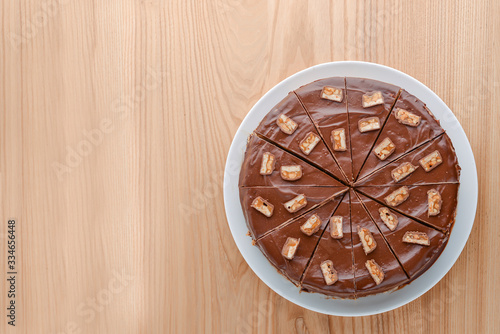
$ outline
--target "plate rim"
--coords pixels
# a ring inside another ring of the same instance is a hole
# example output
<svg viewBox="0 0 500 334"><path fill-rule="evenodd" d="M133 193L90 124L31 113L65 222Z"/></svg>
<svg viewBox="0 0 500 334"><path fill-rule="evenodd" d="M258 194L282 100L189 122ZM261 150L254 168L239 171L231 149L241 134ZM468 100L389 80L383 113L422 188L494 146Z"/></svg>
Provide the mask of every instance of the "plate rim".
<svg viewBox="0 0 500 334"><path fill-rule="evenodd" d="M255 274L272 290L284 298L299 306L320 313L339 316L361 316L374 315L392 310L407 304L423 295L440 281L451 269L464 249L474 224L477 206L478 193L477 170L473 152L466 134L452 111L437 94L418 80L403 72L381 64L361 61L339 61L319 64L300 71L286 78L274 86L257 101L244 118L234 136L228 152L224 170L223 193L226 217L233 239L246 262ZM459 163L462 168L455 226L450 233L449 241L438 260L421 276L409 284L394 292L363 297L355 300L333 299L317 293L299 292L299 288L282 276L269 262L258 248L251 245L251 239L247 234L241 235L242 225L248 231L243 214L239 197L235 198L234 193L238 193L238 178L247 138L250 133L246 128L260 122L270 109L259 111L262 104L276 104L289 92L307 83L332 76L364 77L398 85L426 103L448 134L456 150ZM384 73L392 79L374 77L370 71ZM442 259L445 253L447 262L437 268L436 264ZM259 257L255 250L259 252L266 263L257 263ZM407 82L406 86L393 82L395 81ZM260 112L263 118L253 119ZM384 303L378 304L376 299L382 299ZM360 75L347 74L344 72L364 74ZM417 283L418 287L414 289L409 289ZM351 305L344 310L342 306ZM332 71L339 74L331 75ZM454 253L449 252L453 247ZM332 308L326 306L336 305ZM457 227L459 220L461 224Z"/></svg>

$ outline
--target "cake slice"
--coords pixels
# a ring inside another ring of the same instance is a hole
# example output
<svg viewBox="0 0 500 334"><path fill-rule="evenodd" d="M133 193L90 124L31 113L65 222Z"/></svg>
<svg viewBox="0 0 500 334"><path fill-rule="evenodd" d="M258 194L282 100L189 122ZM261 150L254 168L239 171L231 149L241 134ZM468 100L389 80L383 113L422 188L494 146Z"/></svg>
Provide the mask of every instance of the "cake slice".
<svg viewBox="0 0 500 334"><path fill-rule="evenodd" d="M353 248L356 293L356 297L361 297L366 295L379 293L394 290L408 281L408 277L400 264L386 243L375 223L374 223L352 189L350 192L351 204L351 216Z"/></svg>
<svg viewBox="0 0 500 334"><path fill-rule="evenodd" d="M439 123L423 102L403 89L398 99L369 155L368 156L360 173L358 179L360 179L389 163L397 159L406 153L431 140L444 133L443 129Z"/></svg>
<svg viewBox="0 0 500 334"><path fill-rule="evenodd" d="M349 181L353 181L348 117L346 108L347 104L347 99L345 95L345 77L333 77L315 81L299 88L295 92L319 131L326 144L334 156Z"/></svg>
<svg viewBox="0 0 500 334"><path fill-rule="evenodd" d="M310 211L331 198L336 197L340 202L340 196L348 189L345 187L299 187L280 188L270 187L256 187L240 188L240 198L248 227L251 234L254 239L258 239L270 231Z"/></svg>
<svg viewBox="0 0 500 334"><path fill-rule="evenodd" d="M297 285L325 229L329 222L330 218L339 204L342 197L336 197L328 201L319 207L266 235L257 241L258 246L273 265L281 271L288 278Z"/></svg>
<svg viewBox="0 0 500 334"><path fill-rule="evenodd" d="M350 207L349 194L346 194L338 207L329 219L329 223L324 232L304 274L301 284L303 290L310 292L317 292L342 298L355 298L354 274L350 214ZM339 235L340 226L342 226L342 236Z"/></svg>
<svg viewBox="0 0 500 334"><path fill-rule="evenodd" d="M400 88L390 84L368 79L346 77L346 85L349 123L350 129L350 138L352 158L352 166L354 179L356 179L364 162L371 150L385 122L391 111L399 92Z"/></svg>
<svg viewBox="0 0 500 334"><path fill-rule="evenodd" d="M292 92L279 103L266 115L257 128L255 132L277 145L299 156L310 163L326 171L340 180L346 180L324 142L296 95Z"/></svg>
<svg viewBox="0 0 500 334"><path fill-rule="evenodd" d="M442 252L448 240L448 235L418 222L410 218L396 212L386 206L382 205L363 195L358 193L358 195L371 217L375 222L392 250L410 278L414 279L424 272L435 262Z"/></svg>
<svg viewBox="0 0 500 334"><path fill-rule="evenodd" d="M244 160L241 169L239 180L239 186L247 187L266 186L315 186L319 185L324 186L343 186L340 182L322 171L278 147L260 138L256 135L251 135L248 142Z"/></svg>
<svg viewBox="0 0 500 334"><path fill-rule="evenodd" d="M395 186L379 187L357 187L356 190L395 211L401 213L445 232L449 231L455 220L459 183L450 183L448 184L422 185L412 186L403 186L399 185Z"/></svg>
<svg viewBox="0 0 500 334"><path fill-rule="evenodd" d="M453 146L447 134L442 135L392 162L375 172L356 182L356 186L379 186L402 185L418 185L448 183L459 183L460 169ZM434 165L432 163L432 157L436 157Z"/></svg>

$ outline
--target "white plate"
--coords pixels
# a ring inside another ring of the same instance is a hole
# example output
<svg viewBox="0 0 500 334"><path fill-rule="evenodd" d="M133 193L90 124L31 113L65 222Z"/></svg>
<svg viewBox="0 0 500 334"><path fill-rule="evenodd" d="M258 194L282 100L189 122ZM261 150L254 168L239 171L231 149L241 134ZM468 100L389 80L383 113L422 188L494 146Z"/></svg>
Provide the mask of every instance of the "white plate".
<svg viewBox="0 0 500 334"><path fill-rule="evenodd" d="M465 246L474 222L478 194L477 173L473 154L467 138L459 122L444 102L426 86L408 75L389 67L367 62L344 61L321 64L301 71L280 82L262 97L249 112L238 129L231 145L226 163L223 189L225 206L228 223L237 246L248 264L260 279L279 295L300 306L321 313L340 316L360 316L377 314L398 308L421 296L441 280L454 264ZM412 283L397 291L364 297L356 300L345 300L328 298L318 293L300 293L299 289L284 277L278 273L257 247L252 246L251 239L247 234L248 230L240 203L238 186L239 174L244 156L247 138L253 131L268 112L292 90L316 80L335 76L360 77L379 80L399 86L421 99L441 122L442 127L446 130L454 145L462 171L456 221L446 248L433 266Z"/></svg>

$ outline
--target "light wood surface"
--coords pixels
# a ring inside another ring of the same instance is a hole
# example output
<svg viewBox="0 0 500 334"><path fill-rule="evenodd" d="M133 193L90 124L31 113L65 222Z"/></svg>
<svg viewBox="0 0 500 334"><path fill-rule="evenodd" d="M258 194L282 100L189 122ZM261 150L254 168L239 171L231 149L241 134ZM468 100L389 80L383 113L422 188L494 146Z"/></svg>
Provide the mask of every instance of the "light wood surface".
<svg viewBox="0 0 500 334"><path fill-rule="evenodd" d="M0 3L0 29L2 37L0 52L0 205L1 333L348 333L353 332L390 333L493 333L500 328L498 245L499 190L500 64L500 3L494 0L464 1L290 1L30 0L7 0ZM478 168L480 196L475 224L464 252L445 278L421 298L392 312L364 318L341 318L314 313L286 301L264 285L244 262L228 230L222 198L222 172L233 134L253 104L268 90L292 73L319 63L339 60L364 60L384 64L406 72L434 90L455 112L470 140ZM16 327L7 326L7 219L17 220L17 264Z"/></svg>

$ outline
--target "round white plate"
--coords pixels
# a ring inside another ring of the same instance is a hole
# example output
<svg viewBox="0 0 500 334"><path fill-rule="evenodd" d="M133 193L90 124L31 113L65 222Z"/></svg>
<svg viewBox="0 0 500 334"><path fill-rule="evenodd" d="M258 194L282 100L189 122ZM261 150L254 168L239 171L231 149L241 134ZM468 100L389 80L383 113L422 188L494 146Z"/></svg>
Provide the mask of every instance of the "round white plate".
<svg viewBox="0 0 500 334"><path fill-rule="evenodd" d="M454 264L465 246L474 222L478 193L477 175L474 157L468 140L460 124L452 112L442 100L426 86L410 76L392 68L373 63L349 61L320 64L304 70L289 77L278 84L269 91L258 101L245 118L236 133L229 151L226 163L223 189L225 207L228 223L237 246L248 264L259 278L279 295L300 306L321 313L340 316L358 316L371 315L388 311L404 305L421 296L441 280ZM335 76L361 77L378 80L400 86L423 101L439 120L453 142L462 170L456 221L446 248L433 266L412 283L394 292L375 295L352 300L333 299L317 293L308 293L302 292L275 269L256 246L252 246L252 240L247 234L248 230L240 203L238 185L239 175L245 151L247 138L256 128L265 115L292 90L316 80Z"/></svg>

